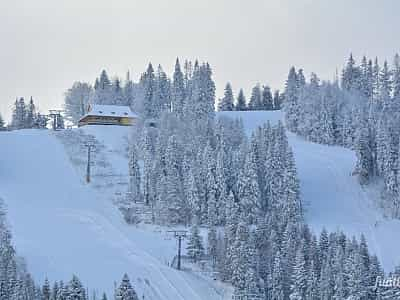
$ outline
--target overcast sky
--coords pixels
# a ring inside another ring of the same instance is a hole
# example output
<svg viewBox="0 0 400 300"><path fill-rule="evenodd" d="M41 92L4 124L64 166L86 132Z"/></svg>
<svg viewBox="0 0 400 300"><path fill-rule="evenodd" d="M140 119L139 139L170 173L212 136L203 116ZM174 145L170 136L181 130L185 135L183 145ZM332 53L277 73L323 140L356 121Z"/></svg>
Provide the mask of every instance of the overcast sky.
<svg viewBox="0 0 400 300"><path fill-rule="evenodd" d="M61 107L65 90L76 80L92 82L104 67L110 75L124 76L129 68L135 81L150 60L154 64L160 64L170 74L176 57L209 61L213 68L218 96L222 94L225 83L230 80L236 93L241 86L248 94L254 83L269 84L273 89L282 87L290 65L303 67L308 75L312 70L325 79L332 79L336 67L340 68L351 51L358 58L363 55L376 56L392 61L393 54L400 51L400 1L396 0L208 0L11 0L0 0L0 111L8 120L15 97L28 97L32 95L42 110Z"/></svg>

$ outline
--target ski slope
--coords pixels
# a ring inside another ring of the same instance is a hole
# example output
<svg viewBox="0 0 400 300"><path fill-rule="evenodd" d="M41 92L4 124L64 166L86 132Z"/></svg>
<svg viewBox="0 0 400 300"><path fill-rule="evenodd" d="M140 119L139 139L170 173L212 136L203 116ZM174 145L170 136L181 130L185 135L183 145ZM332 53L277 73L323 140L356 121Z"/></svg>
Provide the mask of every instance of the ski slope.
<svg viewBox="0 0 400 300"><path fill-rule="evenodd" d="M129 127L94 126L55 135L52 131L26 130L0 133L0 197L4 199L8 207L14 240L18 253L26 258L30 269L37 280L43 281L46 276L51 280L69 280L74 273L92 290L112 296L115 281L119 282L124 272L128 273L138 294L154 300L185 299L229 299L229 288L190 270L179 272L167 266L176 253L176 241L167 237L165 228L150 226L135 227L126 225L114 204L116 196L127 190L126 182L127 166L126 151ZM400 221L385 219L373 203L377 193L373 188L363 190L351 175L356 157L350 150L311 143L289 133L289 140L294 152L301 185L301 195L306 207L306 220L317 234L324 226L329 230L342 230L350 235L365 234L372 252L377 254L387 271L400 263L399 247L400 241L396 238L400 231ZM268 120L273 124L283 119L281 112L226 112L217 114L232 117L241 117L248 133ZM94 156L93 181L89 185L84 182L86 150L80 148L79 140L68 140L69 137L78 137L82 134L94 136L98 144L98 153Z"/></svg>
<svg viewBox="0 0 400 300"><path fill-rule="evenodd" d="M145 299L161 300L206 299L224 299L224 288L211 280L189 271L180 272L167 266L176 253L176 244L174 240L167 237L164 230L157 231L155 227L141 228L126 225L122 217L111 201L112 194L106 192L106 188L98 189L84 183L82 173L71 162L60 140L51 131L29 130L0 133L0 197L4 199L8 207L8 214L18 254L27 259L29 268L37 280L43 282L45 276L51 280L70 280L73 274L77 275L90 290L96 290L98 295L104 291L112 298L115 281L120 282L123 274L127 272L139 296L145 295ZM109 127L104 130L92 129L101 141L109 140L113 147L103 149L104 155L110 157L111 167L119 168L125 159L121 149L126 132L118 135L119 130L127 129Z"/></svg>
<svg viewBox="0 0 400 300"><path fill-rule="evenodd" d="M321 145L309 142L291 133L288 133L289 142L293 150L300 181L301 196L306 210L306 221L317 234L325 227L329 231L341 230L351 236L359 237L363 233L367 239L371 252L377 254L386 271L391 271L395 266L400 264L400 242L399 238L400 230L400 220L385 219L382 213L375 204L379 194L378 190L373 187L362 188L355 177L351 176L356 162L356 157L353 151L341 147ZM267 112L258 111L248 112L221 112L220 115L241 118L249 135L255 128L269 120L272 124L276 124L279 120L283 120L283 115L281 111Z"/></svg>

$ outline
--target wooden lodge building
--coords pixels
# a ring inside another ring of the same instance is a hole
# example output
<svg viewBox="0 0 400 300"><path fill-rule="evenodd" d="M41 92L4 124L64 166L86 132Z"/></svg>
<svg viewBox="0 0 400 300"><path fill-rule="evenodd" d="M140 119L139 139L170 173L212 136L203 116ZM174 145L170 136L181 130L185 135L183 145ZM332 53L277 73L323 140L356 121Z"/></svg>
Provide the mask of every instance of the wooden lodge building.
<svg viewBox="0 0 400 300"><path fill-rule="evenodd" d="M87 125L110 125L131 126L137 121L138 117L135 113L134 114L128 106L106 105L89 105L87 114L82 117L79 121L78 126L79 127Z"/></svg>

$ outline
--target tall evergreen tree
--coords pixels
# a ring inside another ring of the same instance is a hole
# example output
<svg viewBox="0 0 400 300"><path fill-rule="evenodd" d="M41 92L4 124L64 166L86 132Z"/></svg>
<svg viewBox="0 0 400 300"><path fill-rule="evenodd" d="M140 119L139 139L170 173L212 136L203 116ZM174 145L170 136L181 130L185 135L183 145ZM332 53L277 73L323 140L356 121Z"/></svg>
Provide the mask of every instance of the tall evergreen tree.
<svg viewBox="0 0 400 300"><path fill-rule="evenodd" d="M273 98L270 87L268 86L264 86L262 92L262 99L261 101L263 110L273 110L274 108Z"/></svg>
<svg viewBox="0 0 400 300"><path fill-rule="evenodd" d="M174 74L173 73L172 94L172 110L177 116L181 117L183 113L184 104L186 95L185 94L185 83L184 76L181 70L179 59L177 58L176 60Z"/></svg>
<svg viewBox="0 0 400 300"><path fill-rule="evenodd" d="M300 110L298 100L298 91L297 76L296 71L293 66L290 70L286 83L285 92L285 101L284 105L285 117L286 125L288 129L294 132L297 132L299 120L298 121L299 115Z"/></svg>
<svg viewBox="0 0 400 300"><path fill-rule="evenodd" d="M187 246L187 252L189 257L195 262L196 262L204 256L204 246L202 236L200 235L200 231L198 226L198 222L196 219L191 227L189 240Z"/></svg>
<svg viewBox="0 0 400 300"><path fill-rule="evenodd" d="M0 131L6 130L5 129L5 125L4 118L3 120L1 113L0 115Z"/></svg>
<svg viewBox="0 0 400 300"><path fill-rule="evenodd" d="M218 110L221 111L230 111L234 110L234 98L232 88L230 83L227 83L225 87L224 96L220 101L218 105Z"/></svg>
<svg viewBox="0 0 400 300"><path fill-rule="evenodd" d="M147 70L143 75L141 85L142 83L143 93L143 104L144 116L147 118L155 118L157 117L158 109L157 105L155 102L155 95L156 83L154 71L153 67L151 63L149 63Z"/></svg>
<svg viewBox="0 0 400 300"><path fill-rule="evenodd" d="M249 110L261 110L263 106L262 103L262 95L261 88L259 84L258 84L254 87L253 87L248 107Z"/></svg>
<svg viewBox="0 0 400 300"><path fill-rule="evenodd" d="M104 105L105 104L111 104L113 99L112 94L112 85L111 81L108 76L107 71L103 70L100 75L100 78L96 80L94 88L94 92L93 101L96 104ZM82 100L77 100L80 101ZM77 104L80 105L82 104Z"/></svg>
<svg viewBox="0 0 400 300"><path fill-rule="evenodd" d="M130 282L129 278L127 274L126 273L123 277L121 284L120 284L115 293L115 300L139 300L139 298L136 292L132 286Z"/></svg>
<svg viewBox="0 0 400 300"><path fill-rule="evenodd" d="M235 109L237 111L243 111L247 109L246 101L245 96L243 90L244 89L240 89L237 99Z"/></svg>
<svg viewBox="0 0 400 300"><path fill-rule="evenodd" d="M400 58L399 54L396 53L394 59L392 74L393 90L393 96L395 99L399 99L400 95Z"/></svg>

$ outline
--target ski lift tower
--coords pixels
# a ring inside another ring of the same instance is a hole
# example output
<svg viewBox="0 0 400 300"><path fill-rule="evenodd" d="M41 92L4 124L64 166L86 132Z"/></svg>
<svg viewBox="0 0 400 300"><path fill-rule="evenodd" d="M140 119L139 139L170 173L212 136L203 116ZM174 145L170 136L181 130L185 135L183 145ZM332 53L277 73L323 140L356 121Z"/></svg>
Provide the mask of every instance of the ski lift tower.
<svg viewBox="0 0 400 300"><path fill-rule="evenodd" d="M89 139L85 142L84 146L87 147L88 152L87 155L87 165L86 178L86 182L89 183L90 183L91 179L91 154L96 145L95 146L95 142L94 138L87 138Z"/></svg>
<svg viewBox="0 0 400 300"><path fill-rule="evenodd" d="M181 270L181 249L182 239L186 238L187 236L187 231L185 230L171 230L167 232L174 234L174 236L178 241L178 253L177 260L178 258L177 265L177 269L180 270Z"/></svg>
<svg viewBox="0 0 400 300"><path fill-rule="evenodd" d="M63 110L49 110L49 115L47 115L51 118L53 118L53 126L52 126L54 131L56 131L58 128L58 124L59 124L62 117L61 114L62 111L63 113Z"/></svg>

